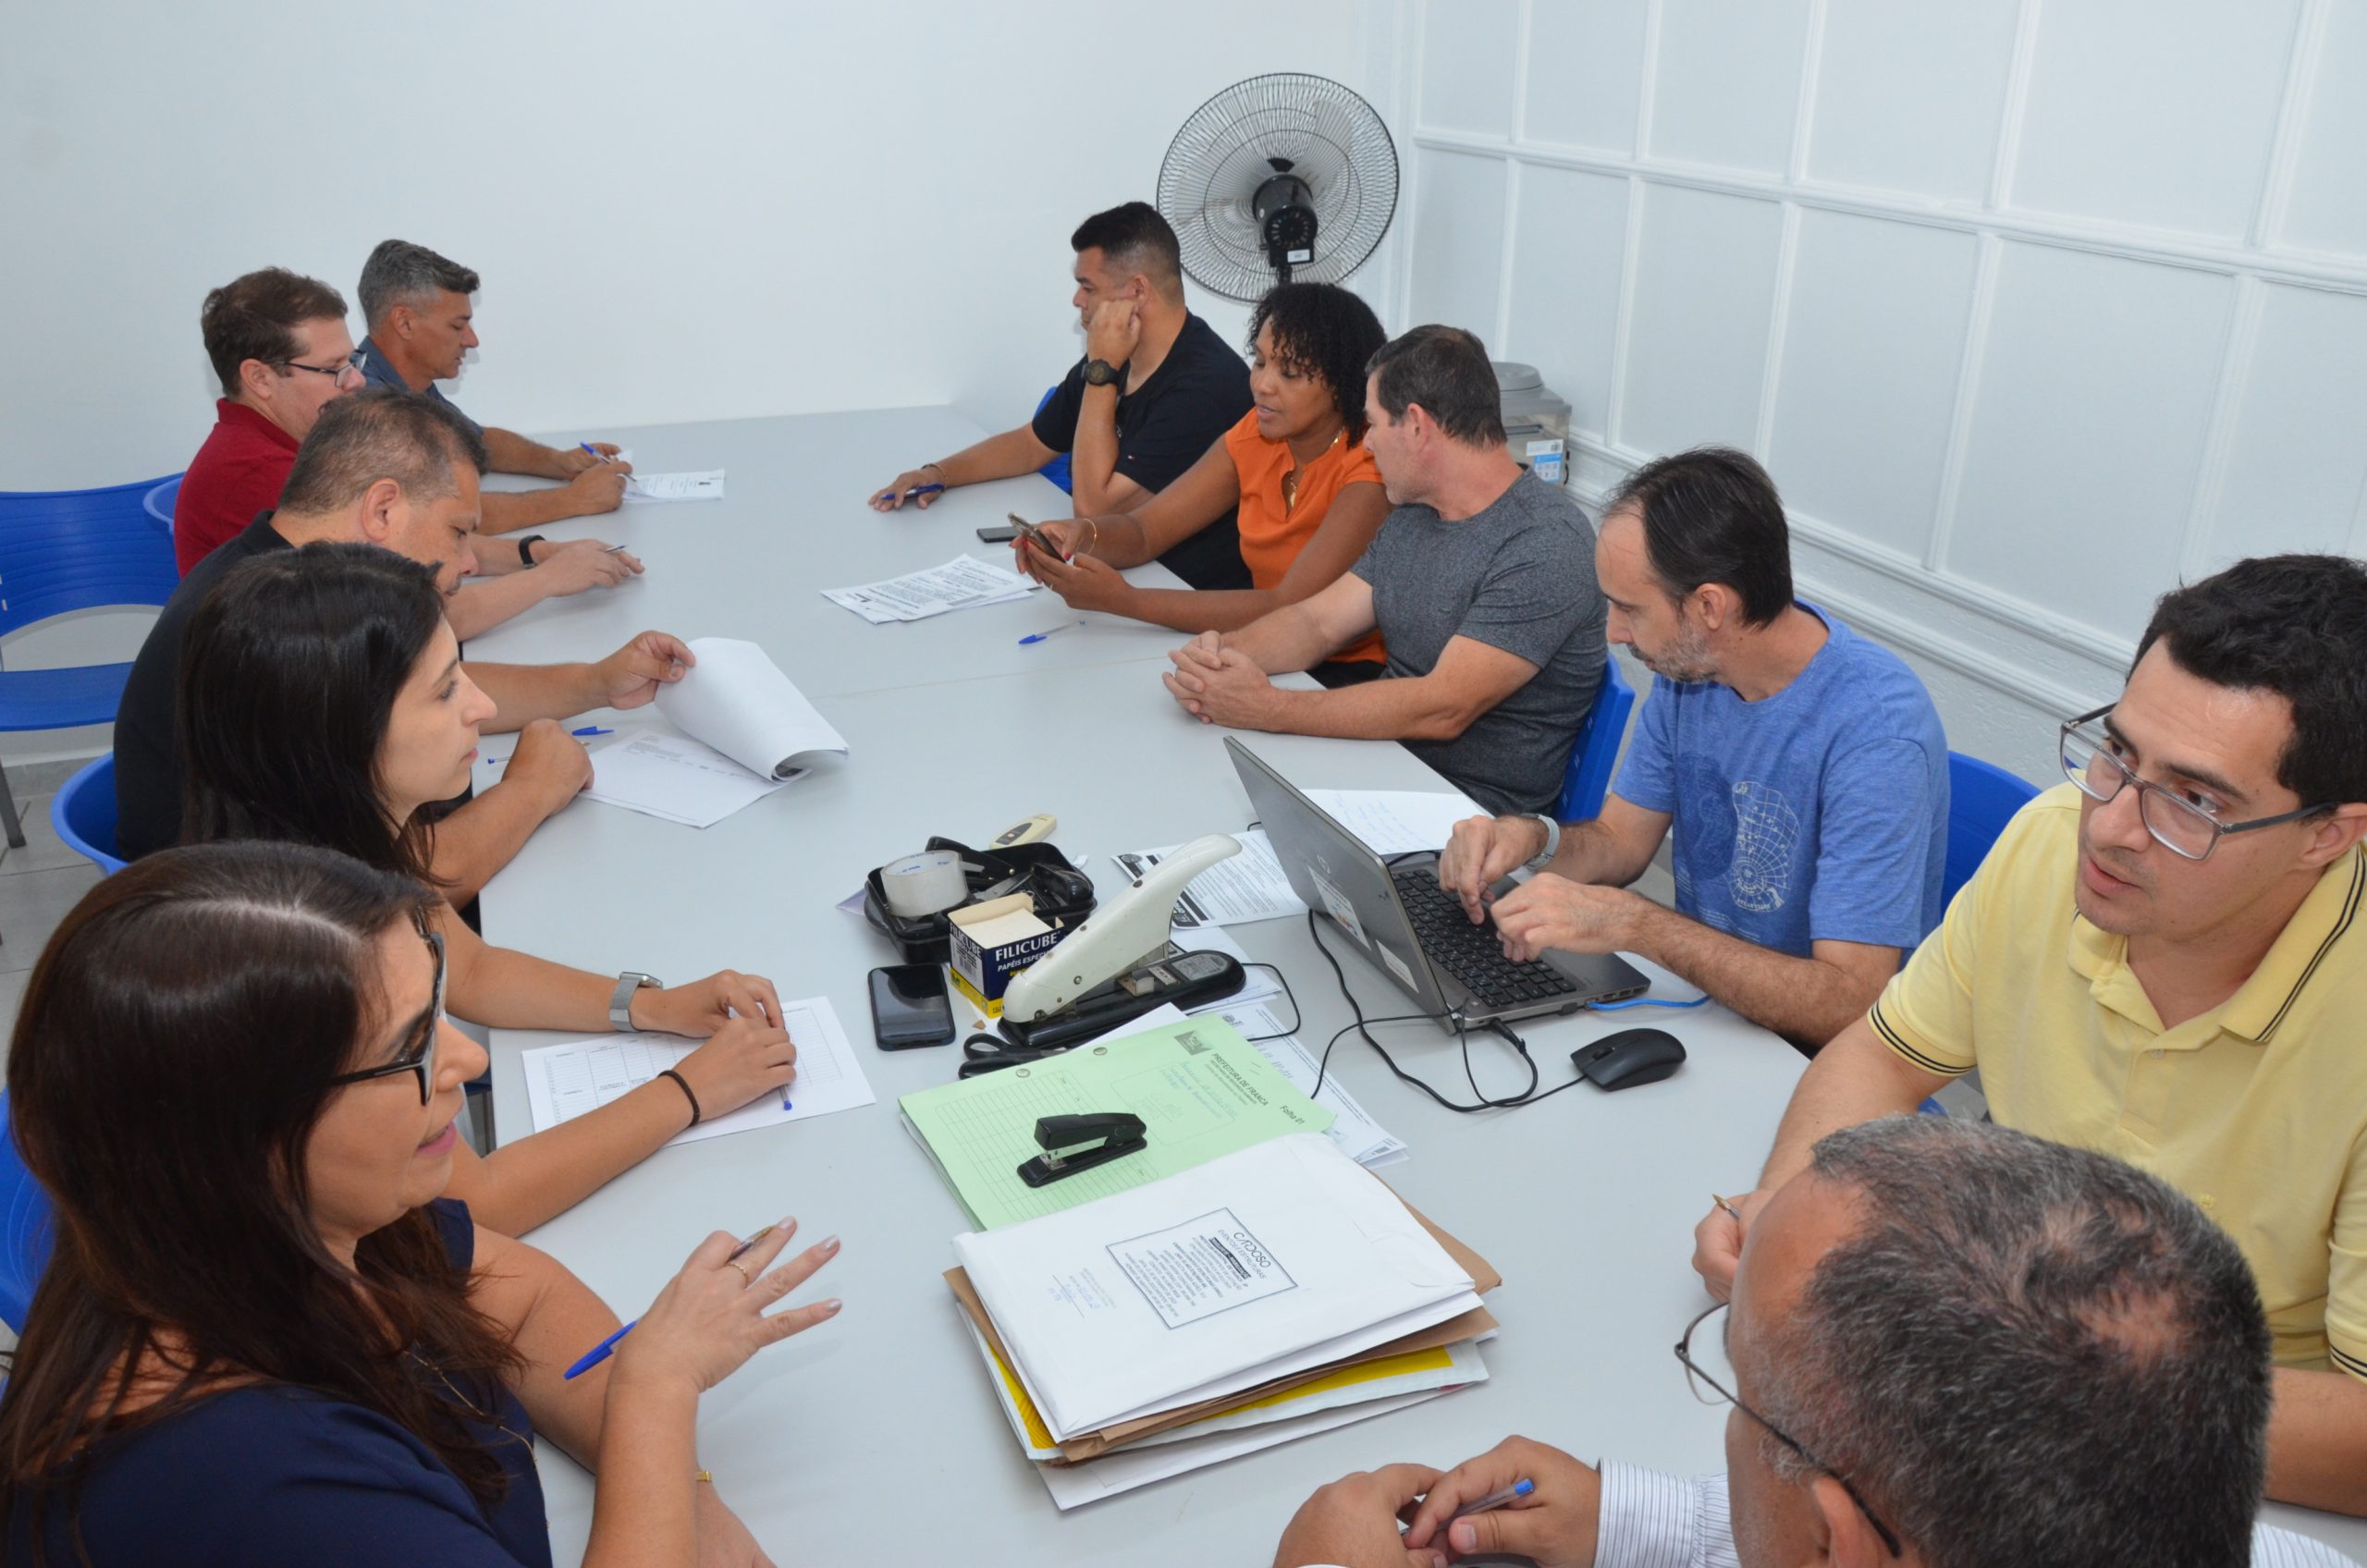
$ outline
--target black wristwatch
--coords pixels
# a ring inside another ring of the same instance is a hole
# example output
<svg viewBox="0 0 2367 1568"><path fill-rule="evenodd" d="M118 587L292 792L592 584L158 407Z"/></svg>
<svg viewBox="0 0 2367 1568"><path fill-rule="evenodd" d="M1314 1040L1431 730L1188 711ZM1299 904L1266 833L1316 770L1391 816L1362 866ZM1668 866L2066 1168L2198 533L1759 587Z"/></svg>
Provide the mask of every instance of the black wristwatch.
<svg viewBox="0 0 2367 1568"><path fill-rule="evenodd" d="M1085 361L1083 371L1083 381L1089 386L1109 386L1120 384L1123 377L1123 366L1112 366L1109 361L1093 357Z"/></svg>
<svg viewBox="0 0 2367 1568"><path fill-rule="evenodd" d="M531 554L531 545L545 539L544 535L529 535L518 541L519 555L522 566L530 568L537 564Z"/></svg>

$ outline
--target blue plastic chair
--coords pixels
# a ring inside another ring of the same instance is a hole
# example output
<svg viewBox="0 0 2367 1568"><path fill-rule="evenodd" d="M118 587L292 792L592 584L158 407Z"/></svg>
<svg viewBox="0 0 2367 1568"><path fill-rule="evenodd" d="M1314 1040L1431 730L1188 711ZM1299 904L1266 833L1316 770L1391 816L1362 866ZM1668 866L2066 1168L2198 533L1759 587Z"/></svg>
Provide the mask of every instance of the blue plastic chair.
<svg viewBox="0 0 2367 1568"><path fill-rule="evenodd" d="M67 612L101 607L164 605L179 582L170 538L157 532L143 503L160 481L75 492L0 493L0 637ZM0 731L42 730L112 722L131 666L123 663L31 670L0 670ZM0 774L0 808L9 846L26 844L13 796Z"/></svg>
<svg viewBox="0 0 2367 1568"><path fill-rule="evenodd" d="M1557 805L1557 819L1567 824L1599 817L1606 798L1613 767L1637 696L1622 674L1616 657L1607 658L1605 672L1593 704L1579 731L1568 762L1564 786Z"/></svg>
<svg viewBox="0 0 2367 1568"><path fill-rule="evenodd" d="M113 875L127 864L115 853L117 814L113 756L109 752L78 771L54 796L51 810L52 825L65 845L96 864L104 874Z"/></svg>
<svg viewBox="0 0 2367 1568"><path fill-rule="evenodd" d="M1065 493L1073 494L1072 454L1065 452L1059 454L1037 472ZM1059 388L1057 385L1047 390L1037 406L1037 413L1049 402Z"/></svg>
<svg viewBox="0 0 2367 1568"><path fill-rule="evenodd" d="M0 1319L20 1334L34 1291L52 1251L54 1225L52 1201L24 1165L13 1135L5 1092L0 1092Z"/></svg>
<svg viewBox="0 0 2367 1568"><path fill-rule="evenodd" d="M1959 888L1971 877L2011 817L2040 792L2036 786L1990 763L1953 751L1949 753L1950 808L1943 887L1943 907L1953 900Z"/></svg>
<svg viewBox="0 0 2367 1568"><path fill-rule="evenodd" d="M175 475L156 484L149 490L143 499L144 510L161 528L168 541L173 537L175 511L178 489L185 475Z"/></svg>

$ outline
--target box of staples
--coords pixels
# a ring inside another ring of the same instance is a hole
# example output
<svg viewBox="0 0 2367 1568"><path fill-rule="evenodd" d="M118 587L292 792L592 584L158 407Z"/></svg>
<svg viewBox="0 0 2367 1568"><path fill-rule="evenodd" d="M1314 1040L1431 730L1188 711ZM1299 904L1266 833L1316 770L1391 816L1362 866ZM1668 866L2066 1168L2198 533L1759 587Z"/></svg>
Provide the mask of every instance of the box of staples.
<svg viewBox="0 0 2367 1568"><path fill-rule="evenodd" d="M1028 895L1018 893L955 910L948 916L950 961L956 986L967 999L988 1018L1000 1017L1003 997L1012 977L1057 943L1066 933L1057 920L1048 923L1037 915Z"/></svg>

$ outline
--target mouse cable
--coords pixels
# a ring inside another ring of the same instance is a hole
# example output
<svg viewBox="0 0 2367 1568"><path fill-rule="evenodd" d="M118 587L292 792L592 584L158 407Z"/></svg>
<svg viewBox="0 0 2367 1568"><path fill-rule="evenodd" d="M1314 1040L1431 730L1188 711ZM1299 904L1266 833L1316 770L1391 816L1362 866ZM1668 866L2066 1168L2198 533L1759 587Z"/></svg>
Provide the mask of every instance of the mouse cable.
<svg viewBox="0 0 2367 1568"><path fill-rule="evenodd" d="M1470 1059L1468 1023L1452 1012L1433 1012L1367 1018L1346 980L1343 970L1321 937L1318 916L1310 910L1307 916L1310 937L1333 973L1342 993L1356 1020L1335 1033L1326 1046L1319 1063L1315 1093L1319 1094L1332 1049L1350 1033L1357 1033L1398 1079L1415 1087L1447 1110L1466 1114L1530 1104L1585 1080L1579 1079L1539 1094L1539 1070L1518 1035L1504 1032L1528 1071L1528 1084L1519 1094L1496 1099L1478 1090ZM1448 1097L1421 1078L1404 1070L1370 1033L1370 1025L1401 1022L1450 1022L1454 1026L1467 1079L1478 1103L1461 1104Z"/></svg>

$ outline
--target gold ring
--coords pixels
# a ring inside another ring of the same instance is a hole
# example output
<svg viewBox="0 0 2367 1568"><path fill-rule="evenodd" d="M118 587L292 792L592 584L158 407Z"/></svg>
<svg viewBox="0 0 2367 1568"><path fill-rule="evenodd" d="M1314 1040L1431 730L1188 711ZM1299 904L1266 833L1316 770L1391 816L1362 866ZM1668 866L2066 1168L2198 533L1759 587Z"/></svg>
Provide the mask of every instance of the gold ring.
<svg viewBox="0 0 2367 1568"><path fill-rule="evenodd" d="M726 1266L740 1273L743 1280L743 1289L753 1286L753 1278L737 1259L726 1259Z"/></svg>

